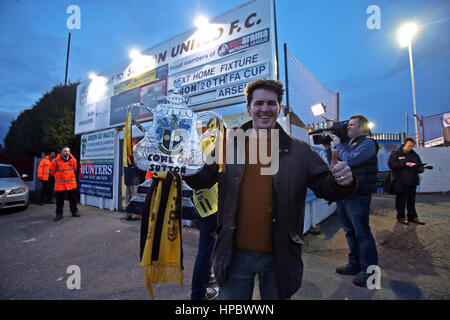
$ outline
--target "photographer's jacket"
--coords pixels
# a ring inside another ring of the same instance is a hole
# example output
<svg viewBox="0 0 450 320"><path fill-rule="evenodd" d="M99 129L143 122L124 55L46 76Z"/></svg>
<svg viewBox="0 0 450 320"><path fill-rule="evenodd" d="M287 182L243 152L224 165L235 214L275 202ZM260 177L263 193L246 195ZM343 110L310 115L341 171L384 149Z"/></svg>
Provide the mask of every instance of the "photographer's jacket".
<svg viewBox="0 0 450 320"><path fill-rule="evenodd" d="M394 184L399 186L404 185L410 185L417 186L419 183L419 177L418 173L422 173L424 171L423 167L416 166L412 167L405 166L407 162L422 163L421 159L414 150L408 152L404 151L402 147L397 150L392 152L389 158L388 163L389 168L393 171Z"/></svg>
<svg viewBox="0 0 450 320"><path fill-rule="evenodd" d="M301 285L303 266L301 255L301 246L303 242L303 226L306 194L308 186L314 191L317 197L333 201L341 200L349 197L355 189L341 187L335 181L327 165L318 154L307 143L289 136L277 122L276 127L279 131L279 170L275 175L271 176L273 205L272 214L271 238L278 292L278 299L286 299L295 293ZM225 164L223 172L218 173L218 164L204 166L203 170L193 176L184 177L186 183L194 189L210 188L218 181L219 204L217 238L213 252L213 265L215 277L219 285L223 284L227 276L231 261L234 247L234 234L239 225L236 225L238 208L240 197L240 190L245 168L245 164ZM252 127L251 120L241 127L244 131ZM237 151L236 141L226 143L233 143Z"/></svg>
<svg viewBox="0 0 450 320"><path fill-rule="evenodd" d="M369 195L376 192L377 189L376 184L377 180L378 164L377 154L378 152L378 145L375 140L369 138L367 134L363 134L350 140L345 143L336 145L339 152L339 160L346 162L352 169L356 177L356 188L355 195Z"/></svg>

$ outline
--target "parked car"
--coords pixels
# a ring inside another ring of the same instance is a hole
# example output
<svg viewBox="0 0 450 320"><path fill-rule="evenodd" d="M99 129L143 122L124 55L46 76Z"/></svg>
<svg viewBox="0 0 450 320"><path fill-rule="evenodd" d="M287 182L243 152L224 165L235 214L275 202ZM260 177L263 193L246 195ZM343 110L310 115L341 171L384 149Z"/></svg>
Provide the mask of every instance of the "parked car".
<svg viewBox="0 0 450 320"><path fill-rule="evenodd" d="M25 210L29 204L29 188L22 179L29 176L25 174L21 177L13 166L9 164L0 164L0 209L16 207L23 207Z"/></svg>

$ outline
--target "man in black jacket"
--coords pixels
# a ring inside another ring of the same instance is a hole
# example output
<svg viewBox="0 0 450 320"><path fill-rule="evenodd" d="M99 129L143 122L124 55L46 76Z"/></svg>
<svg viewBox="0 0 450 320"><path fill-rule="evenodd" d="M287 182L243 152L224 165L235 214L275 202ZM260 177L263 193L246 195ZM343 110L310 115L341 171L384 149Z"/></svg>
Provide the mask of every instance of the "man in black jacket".
<svg viewBox="0 0 450 320"><path fill-rule="evenodd" d="M425 172L421 159L414 151L415 141L411 138L406 138L401 147L397 150L392 152L388 161L389 168L393 170L393 181L391 187L396 195L396 201L397 219L399 223L407 225L411 222L421 225L426 225L423 221L419 220L415 208L416 188L419 183L419 173ZM405 219L405 203L407 208L407 216L408 220Z"/></svg>
<svg viewBox="0 0 450 320"><path fill-rule="evenodd" d="M317 197L335 201L349 197L354 189L354 178L351 169L343 162L333 163L331 170L318 154L306 143L288 135L276 121L280 112L283 93L283 87L280 81L260 79L248 84L245 90L247 102L247 111L252 119L241 127L241 132L255 132L244 142L238 143L236 135L225 142L226 163L221 171L217 163L205 165L200 172L192 176L182 177L194 189L210 188L218 181L218 220L217 237L213 251L213 267L216 280L220 288L220 300L250 300L252 296L255 276L258 275L261 299L289 299L301 286L303 267L301 249L303 242L303 228L306 192L308 187L314 191ZM269 155L271 168L276 161L277 169L270 173L263 173L263 169L267 169L267 163L259 158L256 163L251 161L251 153L252 138L260 147L267 143L271 151ZM245 155L245 163L239 162L238 157ZM279 147L274 147L273 141L279 141ZM267 133L267 140L263 140L263 132ZM241 152L229 152L240 148Z"/></svg>
<svg viewBox="0 0 450 320"><path fill-rule="evenodd" d="M368 267L374 265L378 265L378 254L375 240L372 234L369 223L370 212L371 194L376 192L376 188L378 165L377 158L378 146L374 139L368 138L369 126L368 128L369 121L363 115L355 115L350 118L348 125L347 132L350 139L342 144L338 136L333 136L334 143L339 152L339 159L346 162L352 169L356 177L357 183L355 193L351 198L337 202L337 208L338 216L346 233L346 237L350 251L347 264L336 269L337 274L350 275L355 275L353 282L356 286L366 287L369 276L367 272Z"/></svg>

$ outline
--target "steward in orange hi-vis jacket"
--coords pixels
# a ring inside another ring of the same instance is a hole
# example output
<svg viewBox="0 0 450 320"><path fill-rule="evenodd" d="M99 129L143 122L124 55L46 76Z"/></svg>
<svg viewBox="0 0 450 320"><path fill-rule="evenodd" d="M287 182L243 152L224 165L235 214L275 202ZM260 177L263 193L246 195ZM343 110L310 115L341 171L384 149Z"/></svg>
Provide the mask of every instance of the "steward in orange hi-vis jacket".
<svg viewBox="0 0 450 320"><path fill-rule="evenodd" d="M38 167L37 178L41 181L42 185L42 190L40 196L40 200L39 204L42 205L46 202L48 203L52 203L51 199L52 199L54 180L53 176L50 174L50 170L51 162L55 159L56 155L55 152L49 152L51 153L41 160Z"/></svg>
<svg viewBox="0 0 450 320"><path fill-rule="evenodd" d="M62 148L61 153L52 162L50 168L50 173L54 176L55 180L56 202L56 217L54 221L60 220L63 216L63 210L65 195L67 192L70 204L70 210L73 217L79 217L77 210L77 186L75 173L77 169L77 161L70 153L70 148L66 146Z"/></svg>
<svg viewBox="0 0 450 320"><path fill-rule="evenodd" d="M51 162L50 155L48 155L40 161L38 167L37 177L42 180L45 181L49 180L50 172L50 168Z"/></svg>
<svg viewBox="0 0 450 320"><path fill-rule="evenodd" d="M70 153L67 160L63 158L60 153L52 162L50 167L50 171L55 179L55 191L62 191L76 189L77 187L75 172L77 169L77 161Z"/></svg>

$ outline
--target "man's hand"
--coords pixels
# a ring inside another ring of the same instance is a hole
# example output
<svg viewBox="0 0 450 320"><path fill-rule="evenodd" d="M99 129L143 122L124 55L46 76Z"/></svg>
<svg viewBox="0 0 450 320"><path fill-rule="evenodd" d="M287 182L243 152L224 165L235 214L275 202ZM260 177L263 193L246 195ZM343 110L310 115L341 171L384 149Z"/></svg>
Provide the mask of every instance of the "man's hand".
<svg viewBox="0 0 450 320"><path fill-rule="evenodd" d="M331 139L332 137L334 146L336 146L341 143L341 141L339 137L333 134L331 134Z"/></svg>
<svg viewBox="0 0 450 320"><path fill-rule="evenodd" d="M331 171L337 183L342 186L347 186L353 183L354 179L353 178L353 174L350 168L347 164L347 163L340 161L338 161L338 152L337 150L333 150L332 154Z"/></svg>
<svg viewBox="0 0 450 320"><path fill-rule="evenodd" d="M406 166L411 167L413 167L417 165L416 163L410 162L406 162Z"/></svg>

